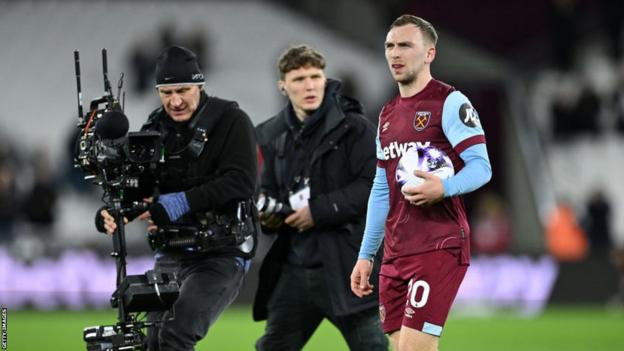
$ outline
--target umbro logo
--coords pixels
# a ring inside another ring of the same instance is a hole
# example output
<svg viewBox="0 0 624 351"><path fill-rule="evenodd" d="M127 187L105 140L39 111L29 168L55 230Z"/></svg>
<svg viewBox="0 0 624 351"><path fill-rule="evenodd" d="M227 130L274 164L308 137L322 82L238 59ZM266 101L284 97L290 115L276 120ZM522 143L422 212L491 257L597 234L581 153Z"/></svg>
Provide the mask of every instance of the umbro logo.
<svg viewBox="0 0 624 351"><path fill-rule="evenodd" d="M410 319L414 317L413 316L415 312L412 308L408 307L405 310L405 317L410 318Z"/></svg>
<svg viewBox="0 0 624 351"><path fill-rule="evenodd" d="M390 122L386 122L382 127L381 133L382 131L382 133L387 131L390 125Z"/></svg>

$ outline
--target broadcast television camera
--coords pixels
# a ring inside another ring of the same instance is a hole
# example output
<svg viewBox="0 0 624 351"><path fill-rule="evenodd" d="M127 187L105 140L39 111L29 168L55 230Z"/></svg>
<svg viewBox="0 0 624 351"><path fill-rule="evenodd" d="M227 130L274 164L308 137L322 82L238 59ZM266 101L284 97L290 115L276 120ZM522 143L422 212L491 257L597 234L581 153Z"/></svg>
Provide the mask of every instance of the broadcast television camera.
<svg viewBox="0 0 624 351"><path fill-rule="evenodd" d="M82 97L80 78L79 51L74 52L78 92L78 126L80 133L76 142L75 159L76 163L86 174L85 178L94 179L96 183L104 187L104 190L119 188L124 189L136 189L153 187L153 177L156 173L161 154L160 133L152 131L132 132L128 133L129 121L123 113L123 108L118 98L123 84L123 73L118 84L118 97L114 97L107 75L107 68L106 49L102 49L105 95L90 102L90 110L87 117L83 116Z"/></svg>
<svg viewBox="0 0 624 351"><path fill-rule="evenodd" d="M75 164L85 172L85 179L92 179L94 183L101 186L104 192L103 200L107 209L117 222L117 229L113 236L113 251L110 255L115 258L117 271L116 288L111 297L111 306L118 309L118 323L111 325L88 327L84 329L83 338L89 350L119 351L124 350L144 350L145 333L144 329L158 322L146 322L139 319L139 315L144 312L170 310L179 293L179 287L175 274L149 271L142 275L126 275L126 250L123 217L133 214L137 214L147 210L147 205L140 200L151 195L155 186L163 149L160 134L152 131L134 132L128 133L129 123L119 99L123 84L123 73L119 80L117 97L114 96L108 79L107 60L107 51L103 48L102 53L103 72L105 95L91 101L87 117L83 113L79 52L74 50L74 58L78 98L78 121L79 135L76 141Z"/></svg>

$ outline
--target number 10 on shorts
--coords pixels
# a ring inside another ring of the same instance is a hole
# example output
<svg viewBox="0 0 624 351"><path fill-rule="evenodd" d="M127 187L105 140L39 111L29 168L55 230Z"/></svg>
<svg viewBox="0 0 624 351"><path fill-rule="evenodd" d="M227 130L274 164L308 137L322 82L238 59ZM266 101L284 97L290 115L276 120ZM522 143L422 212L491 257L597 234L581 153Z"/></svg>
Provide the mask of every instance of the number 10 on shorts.
<svg viewBox="0 0 624 351"><path fill-rule="evenodd" d="M415 308L420 308L426 305L428 298L430 290L430 286L427 282L423 280L419 280L415 281L411 278L408 285L408 300L405 305L410 305ZM421 297L417 301L417 296Z"/></svg>

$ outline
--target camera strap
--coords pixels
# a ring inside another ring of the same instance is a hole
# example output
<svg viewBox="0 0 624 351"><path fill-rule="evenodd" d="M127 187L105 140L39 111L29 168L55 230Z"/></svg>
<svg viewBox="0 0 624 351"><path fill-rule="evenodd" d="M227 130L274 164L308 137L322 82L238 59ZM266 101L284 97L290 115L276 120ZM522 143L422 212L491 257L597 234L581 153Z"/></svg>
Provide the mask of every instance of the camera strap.
<svg viewBox="0 0 624 351"><path fill-rule="evenodd" d="M283 132L277 139L277 147L276 158L274 164L274 172L276 179L277 184L279 189L285 188L285 184L286 170L284 156L285 158L286 140L288 135L287 132Z"/></svg>
<svg viewBox="0 0 624 351"><path fill-rule="evenodd" d="M310 177L313 157L312 157L322 138L322 134L320 130L317 130L304 140L302 135L291 134L294 145L290 155L285 155L284 160L286 170L284 172L287 183L285 184L290 191L296 192L302 188Z"/></svg>
<svg viewBox="0 0 624 351"><path fill-rule="evenodd" d="M190 123L188 128L193 129L193 137L187 146L184 150L185 156L188 159L195 159L199 157L208 139L208 137L221 119L226 111L239 107L236 102L224 100L213 97L208 97L206 102L197 114L195 119L193 119Z"/></svg>
<svg viewBox="0 0 624 351"><path fill-rule="evenodd" d="M193 135L189 143L183 151L185 159L194 159L198 158L208 140L208 136L212 131L224 113L231 105L235 105L235 103L229 104L221 103L222 101L215 98L208 97L207 101L203 105L194 118L189 124L188 128L193 130ZM207 110L207 115L203 112Z"/></svg>
<svg viewBox="0 0 624 351"><path fill-rule="evenodd" d="M185 164L190 160L198 158L202 152L209 136L223 116L226 111L238 107L237 102L225 100L210 96L206 96L205 101L189 123L188 128L192 130L192 136L188 144L179 151L172 151L168 153L167 158L171 160L183 160ZM168 128L165 127L163 119L168 117L162 106L150 115L147 122L143 125L142 129L156 129L163 135L163 139L166 140L169 133Z"/></svg>

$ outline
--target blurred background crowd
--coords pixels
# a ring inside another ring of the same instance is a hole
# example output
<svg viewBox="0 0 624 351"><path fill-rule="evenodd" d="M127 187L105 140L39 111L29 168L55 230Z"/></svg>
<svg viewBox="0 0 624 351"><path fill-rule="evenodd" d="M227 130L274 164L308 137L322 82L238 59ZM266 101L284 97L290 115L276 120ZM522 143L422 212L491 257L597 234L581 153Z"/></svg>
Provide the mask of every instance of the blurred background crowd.
<svg viewBox="0 0 624 351"><path fill-rule="evenodd" d="M623 36L624 2L603 0L538 0L529 2L471 1L262 0L232 1L0 1L0 80L4 83L0 99L0 303L12 302L16 308L37 304L38 295L26 300L14 297L28 293L28 284L18 289L7 283L40 267L59 267L68 253L86 255L93 265L111 265L109 240L94 230L93 217L101 205L99 188L82 179L81 170L71 167L77 109L72 51L81 50L84 103L103 95L100 48L108 48L110 76L114 86L121 72L125 72L125 104L132 130L137 130L158 102L153 86L154 61L161 49L173 44L186 46L198 54L207 82L207 93L239 101L257 125L279 110L286 102L276 88L277 73L275 61L280 52L290 44L309 43L327 55L329 76L342 80L346 93L362 101L369 117L376 124L379 108L397 92L383 57L383 43L389 23L400 14L411 13L430 20L440 33L437 57L431 68L434 77L450 83L470 97L484 126L494 174L492 183L466 198L473 231L473 253L475 260L458 300L472 306L494 285L503 292L490 304L496 306L537 301L537 311L547 302L601 302L613 309L624 309L624 167L624 79ZM138 258L150 255L141 225L130 225L127 235L130 255ZM535 279L534 295L523 296L514 288L509 290L511 276L519 272ZM248 302L254 288L253 270L240 302ZM511 270L492 272L502 264ZM262 245L256 262L264 255ZM111 293L102 285L103 295Z"/></svg>

